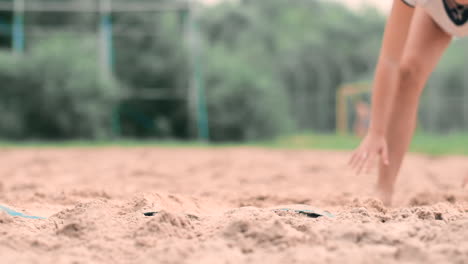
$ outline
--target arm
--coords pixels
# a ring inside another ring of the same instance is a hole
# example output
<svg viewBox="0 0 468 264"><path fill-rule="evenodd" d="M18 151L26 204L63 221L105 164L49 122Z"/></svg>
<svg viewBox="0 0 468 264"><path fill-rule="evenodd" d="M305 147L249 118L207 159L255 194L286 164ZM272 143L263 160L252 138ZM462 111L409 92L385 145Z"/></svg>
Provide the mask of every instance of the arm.
<svg viewBox="0 0 468 264"><path fill-rule="evenodd" d="M369 132L359 147L353 154L350 160L350 166L359 172L365 167L369 167L377 158L381 156L385 165L389 163L385 138L394 97L398 84L398 80L399 62L403 52L414 10L401 0L394 0L392 10L387 22L382 45L376 71L375 79L373 85L373 91L371 117L371 122Z"/></svg>

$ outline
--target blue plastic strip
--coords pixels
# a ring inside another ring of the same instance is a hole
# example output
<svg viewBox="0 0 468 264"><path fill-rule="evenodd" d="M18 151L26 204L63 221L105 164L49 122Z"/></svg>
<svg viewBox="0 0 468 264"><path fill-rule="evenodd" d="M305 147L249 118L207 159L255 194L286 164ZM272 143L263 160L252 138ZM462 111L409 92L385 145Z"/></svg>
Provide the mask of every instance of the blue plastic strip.
<svg viewBox="0 0 468 264"><path fill-rule="evenodd" d="M5 207L1 205L0 206L0 210L2 210L6 212L8 214L12 216L23 217L23 218L34 219L47 219L43 217L33 216L26 215L22 213L15 211L9 208Z"/></svg>

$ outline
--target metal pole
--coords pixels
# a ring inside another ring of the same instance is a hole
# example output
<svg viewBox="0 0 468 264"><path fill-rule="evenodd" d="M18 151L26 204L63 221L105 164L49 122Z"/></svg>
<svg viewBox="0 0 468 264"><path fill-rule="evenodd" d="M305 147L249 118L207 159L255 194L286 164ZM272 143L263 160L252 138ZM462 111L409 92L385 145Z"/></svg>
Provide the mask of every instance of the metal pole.
<svg viewBox="0 0 468 264"><path fill-rule="evenodd" d="M100 60L101 70L103 77L107 79L112 78L113 74L114 65L113 38L111 14L112 5L111 0L100 0L100 21L101 19L100 28Z"/></svg>
<svg viewBox="0 0 468 264"><path fill-rule="evenodd" d="M112 0L100 0L99 5L100 27L100 50L99 48L100 56L100 70L102 78L107 80L113 78L114 66L113 35L112 16L111 18L112 10ZM120 110L118 104L113 113L112 128L114 137L121 137L121 127Z"/></svg>
<svg viewBox="0 0 468 264"><path fill-rule="evenodd" d="M202 141L209 141L209 128L208 117L203 69L201 42L201 38L199 28L196 17L196 10L194 1L192 0L189 8L188 17L189 51L190 51L192 68L192 75L189 93L189 106L192 117L196 111L194 120L196 123L198 139Z"/></svg>
<svg viewBox="0 0 468 264"><path fill-rule="evenodd" d="M18 54L22 54L23 53L25 48L24 39L24 0L14 0L14 12L13 33L13 37L12 44L14 52Z"/></svg>
<svg viewBox="0 0 468 264"><path fill-rule="evenodd" d="M193 75L190 75L187 80L188 89L186 94L187 112L188 121L187 123L189 135L194 138L196 134L196 117L195 113L196 105L195 101L196 101L194 89ZM192 70L192 58L193 58L192 54L193 30L191 30L191 17L192 15L190 9L190 5L189 8L182 13L181 16L183 24L184 35L186 46L189 56L189 69Z"/></svg>
<svg viewBox="0 0 468 264"><path fill-rule="evenodd" d="M28 4L23 11L30 12L99 12L100 8L93 3L98 1L84 2L77 0L71 2L49 1L51 2L35 0L28 2ZM127 3L115 3L112 7L112 12L156 12L175 11L185 9L188 7L186 2L163 3L156 1L145 3L139 3L135 1L137 3L130 3L133 1L127 1ZM0 11L10 11L14 9L14 0L11 2L0 2Z"/></svg>
<svg viewBox="0 0 468 264"><path fill-rule="evenodd" d="M198 120L198 131L199 139L205 141L209 141L209 129L207 108L204 77L204 72L202 59L201 38L199 30L199 26L195 18L193 25L195 29L197 36L197 46L195 61L194 69L195 73L195 79L197 88Z"/></svg>

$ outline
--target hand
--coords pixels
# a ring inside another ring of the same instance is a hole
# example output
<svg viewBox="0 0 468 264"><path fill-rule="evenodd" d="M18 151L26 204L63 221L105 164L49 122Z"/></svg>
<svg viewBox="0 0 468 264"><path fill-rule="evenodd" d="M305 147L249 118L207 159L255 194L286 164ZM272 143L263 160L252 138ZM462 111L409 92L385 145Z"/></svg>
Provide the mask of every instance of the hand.
<svg viewBox="0 0 468 264"><path fill-rule="evenodd" d="M387 143L384 137L368 133L360 145L353 153L349 161L349 166L359 174L364 168L368 173L377 160L381 159L384 164L388 166L389 164Z"/></svg>

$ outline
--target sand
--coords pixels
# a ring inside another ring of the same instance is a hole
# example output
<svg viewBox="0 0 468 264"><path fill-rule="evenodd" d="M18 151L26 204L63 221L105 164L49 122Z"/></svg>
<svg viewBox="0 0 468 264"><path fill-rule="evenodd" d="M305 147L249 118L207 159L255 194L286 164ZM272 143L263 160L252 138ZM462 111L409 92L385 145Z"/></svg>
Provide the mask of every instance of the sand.
<svg viewBox="0 0 468 264"><path fill-rule="evenodd" d="M0 171L0 203L25 213L47 217L46 221L12 217L0 211L0 263L468 263L468 189L462 188L462 181L468 173L468 157L431 157L411 154L404 165L398 184L394 207L388 208L372 196L376 174L355 176L346 169L347 152L276 150L251 148L185 149L131 148L76 149L2 149ZM274 211L272 207L287 207L302 204L331 212L335 217L312 218L292 212ZM152 216L143 216L148 211L160 212Z"/></svg>

